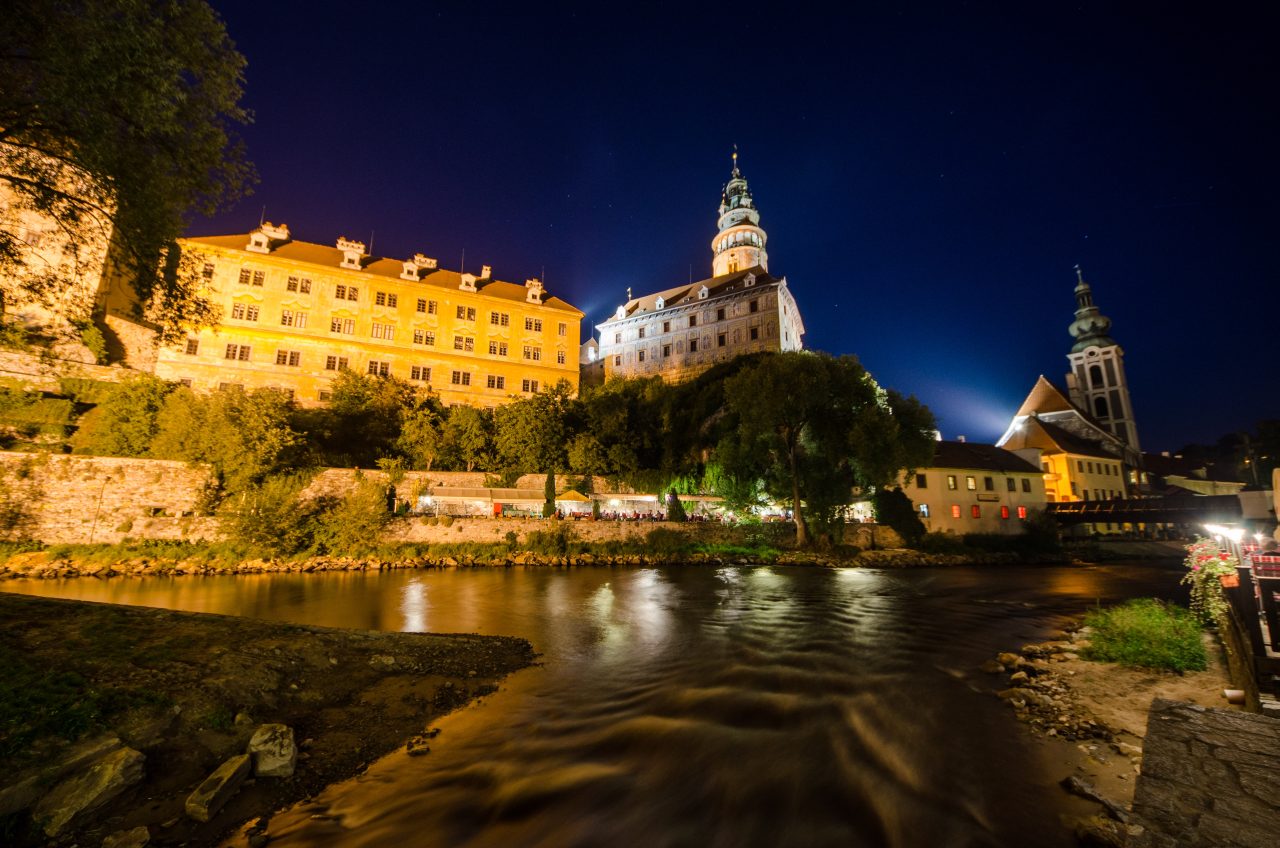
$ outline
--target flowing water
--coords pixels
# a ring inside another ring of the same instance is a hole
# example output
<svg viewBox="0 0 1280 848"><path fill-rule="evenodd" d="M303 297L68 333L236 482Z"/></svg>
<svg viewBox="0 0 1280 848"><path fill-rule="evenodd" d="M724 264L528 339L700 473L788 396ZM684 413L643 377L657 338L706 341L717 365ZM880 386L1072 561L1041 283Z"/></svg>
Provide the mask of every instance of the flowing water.
<svg viewBox="0 0 1280 848"><path fill-rule="evenodd" d="M989 693L998 680L975 670L994 653L1040 639L1092 604L1142 595L1176 596L1177 571L1118 566L882 571L763 567L454 571L10 582L0 589L341 627L523 635L542 653L542 665L510 677L499 693L438 723L444 729L425 758L393 753L356 778L272 819L273 846L412 846L1063 846L1073 844L1058 818L1064 801L1007 708Z"/></svg>

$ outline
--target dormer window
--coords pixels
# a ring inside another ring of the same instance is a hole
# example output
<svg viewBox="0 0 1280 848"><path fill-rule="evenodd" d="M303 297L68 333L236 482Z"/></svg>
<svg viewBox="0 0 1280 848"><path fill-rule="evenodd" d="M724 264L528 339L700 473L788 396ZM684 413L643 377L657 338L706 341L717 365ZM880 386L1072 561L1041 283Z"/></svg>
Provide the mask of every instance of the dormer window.
<svg viewBox="0 0 1280 848"><path fill-rule="evenodd" d="M419 280L418 274L419 270L418 265L414 262L410 260L402 262L402 272L399 278L410 281L415 281Z"/></svg>
<svg viewBox="0 0 1280 848"><path fill-rule="evenodd" d="M344 237L338 237L335 247L343 253L343 257L339 267L362 270L361 261L364 255L365 243L349 240Z"/></svg>
<svg viewBox="0 0 1280 848"><path fill-rule="evenodd" d="M698 293L698 300L705 300L709 295L709 289L704 285L699 288Z"/></svg>
<svg viewBox="0 0 1280 848"><path fill-rule="evenodd" d="M744 287L749 287L755 285L756 279L754 273L747 273L744 277L742 281Z"/></svg>
<svg viewBox="0 0 1280 848"><path fill-rule="evenodd" d="M261 232L255 232L250 235L250 239L246 249L251 252L266 253L270 253L269 241L266 235Z"/></svg>
<svg viewBox="0 0 1280 848"><path fill-rule="evenodd" d="M526 279L525 286L527 290L526 298L527 302L535 304L541 304L544 291L543 284L539 278Z"/></svg>
<svg viewBox="0 0 1280 848"><path fill-rule="evenodd" d="M468 273L460 274L461 278L459 290L475 292L476 290L476 276Z"/></svg>
<svg viewBox="0 0 1280 848"><path fill-rule="evenodd" d="M626 310L625 305L620 305L617 309L615 313L615 319L622 319L626 317Z"/></svg>
<svg viewBox="0 0 1280 848"><path fill-rule="evenodd" d="M658 296L655 301L655 309L661 310L661 309L665 308L665 302L664 297Z"/></svg>

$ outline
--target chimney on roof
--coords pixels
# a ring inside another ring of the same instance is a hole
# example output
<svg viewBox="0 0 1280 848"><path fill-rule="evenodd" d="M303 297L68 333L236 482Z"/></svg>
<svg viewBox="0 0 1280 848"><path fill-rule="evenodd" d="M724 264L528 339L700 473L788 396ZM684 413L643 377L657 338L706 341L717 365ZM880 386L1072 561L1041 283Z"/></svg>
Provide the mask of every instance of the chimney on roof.
<svg viewBox="0 0 1280 848"><path fill-rule="evenodd" d="M492 271L491 266L486 264L487 265L482 265L482 269L479 278L485 280L491 279L492 275Z"/></svg>
<svg viewBox="0 0 1280 848"><path fill-rule="evenodd" d="M527 290L526 299L529 303L541 304L544 290L541 280L535 277L526 280L525 285Z"/></svg>
<svg viewBox="0 0 1280 848"><path fill-rule="evenodd" d="M348 239L344 237L338 237L336 244L337 249L343 252L344 256L339 267L362 270L361 261L364 255L365 243Z"/></svg>
<svg viewBox="0 0 1280 848"><path fill-rule="evenodd" d="M959 435L956 437L956 441L960 443L965 443L966 441L966 436L964 435Z"/></svg>
<svg viewBox="0 0 1280 848"><path fill-rule="evenodd" d="M402 263L403 269L400 278L408 280L415 281L420 279L420 272L423 270L433 270L438 267L436 259L427 257L421 253L416 253L412 259L406 260Z"/></svg>

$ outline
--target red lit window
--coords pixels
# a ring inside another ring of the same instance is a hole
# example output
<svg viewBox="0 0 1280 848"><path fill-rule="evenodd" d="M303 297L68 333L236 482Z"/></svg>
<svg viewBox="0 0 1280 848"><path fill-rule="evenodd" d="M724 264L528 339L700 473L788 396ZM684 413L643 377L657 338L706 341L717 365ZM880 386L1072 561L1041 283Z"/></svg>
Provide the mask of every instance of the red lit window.
<svg viewBox="0 0 1280 848"><path fill-rule="evenodd" d="M1027 508L1024 506L1018 506L1017 509L1017 515L1019 519L1027 519Z"/></svg>
<svg viewBox="0 0 1280 848"><path fill-rule="evenodd" d="M959 505L953 505L951 509L952 517L958 520L961 516L961 509Z"/></svg>
<svg viewBox="0 0 1280 848"><path fill-rule="evenodd" d="M1008 519L1010 516L1010 510L1008 506L1001 506L1000 511L1000 517L1003 519Z"/></svg>
<svg viewBox="0 0 1280 848"><path fill-rule="evenodd" d="M971 506L971 517L975 519L980 518L981 511L980 506L975 504Z"/></svg>

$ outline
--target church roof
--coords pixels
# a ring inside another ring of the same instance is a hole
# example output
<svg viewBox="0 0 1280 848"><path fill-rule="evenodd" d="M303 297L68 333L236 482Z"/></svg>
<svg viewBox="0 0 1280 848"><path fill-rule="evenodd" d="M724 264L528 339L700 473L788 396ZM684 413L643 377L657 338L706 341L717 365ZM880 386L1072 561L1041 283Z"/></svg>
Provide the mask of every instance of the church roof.
<svg viewBox="0 0 1280 848"><path fill-rule="evenodd" d="M1037 381L1023 403L1015 413L1015 417L1030 415L1034 413L1043 413L1069 411L1080 411L1070 401L1064 392L1048 380L1044 375L1040 375Z"/></svg>
<svg viewBox="0 0 1280 848"><path fill-rule="evenodd" d="M702 280L631 299L624 304L625 317L630 318L637 314L658 311L657 302L660 297L663 301L663 309L699 302L698 293L704 285L708 290L708 299L739 289L748 274L754 274L756 286L780 282L780 278L773 277L758 266L754 268ZM608 323L617 319L615 315L603 323Z"/></svg>
<svg viewBox="0 0 1280 848"><path fill-rule="evenodd" d="M939 441L936 446L934 459L927 466L931 468L976 469L1039 474L1041 470L1013 452L996 446L978 443L953 441Z"/></svg>
<svg viewBox="0 0 1280 848"><path fill-rule="evenodd" d="M335 270L355 270L338 268L344 257L344 252L332 246L294 240L274 243L270 254L253 254L245 250L250 233L232 235L187 237L184 242L245 252L250 256L261 255L298 263L320 266ZM512 301L526 302L527 290L523 285L494 280L476 279L476 288L481 294ZM403 260L369 256L362 260L362 271L401 282L409 282L400 277L404 269ZM418 282L427 286L457 290L461 282L461 273L442 269L426 269ZM545 297L540 305L548 308L583 315L581 310L556 297Z"/></svg>
<svg viewBox="0 0 1280 848"><path fill-rule="evenodd" d="M1001 447L1009 451L1027 448L1038 448L1047 453L1060 452L1077 455L1097 457L1115 460L1121 458L1105 449L1102 442L1084 438L1075 434L1064 428L1029 414L1022 422L1022 426L1015 429Z"/></svg>

